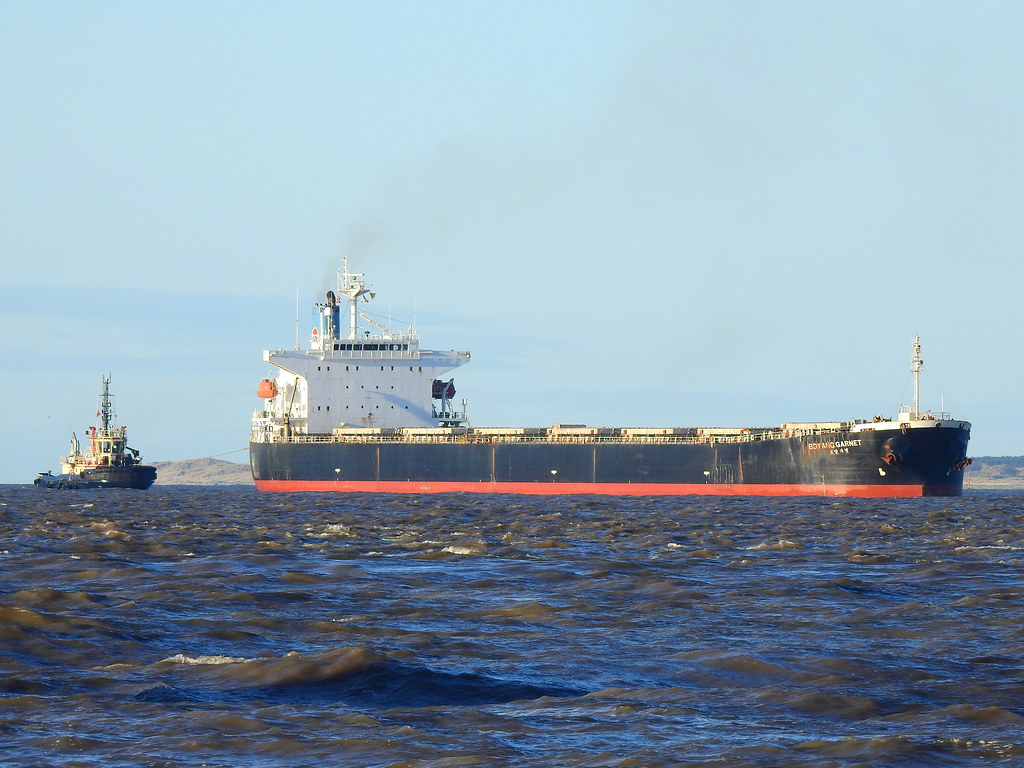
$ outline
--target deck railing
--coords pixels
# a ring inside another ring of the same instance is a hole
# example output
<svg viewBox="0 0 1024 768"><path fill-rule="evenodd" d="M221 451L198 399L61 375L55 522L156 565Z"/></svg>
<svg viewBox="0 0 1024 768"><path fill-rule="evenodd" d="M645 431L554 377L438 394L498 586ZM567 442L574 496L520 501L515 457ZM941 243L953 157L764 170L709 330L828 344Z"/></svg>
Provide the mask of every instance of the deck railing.
<svg viewBox="0 0 1024 768"><path fill-rule="evenodd" d="M506 433L448 430L416 434L398 430L367 433L299 434L283 435L264 430L253 430L251 440L258 443L339 443L472 444L546 443L569 444L692 444L745 443L803 436L834 434L846 430L841 428L809 430L791 430L779 428L761 429L732 434L631 434L622 432L609 434Z"/></svg>

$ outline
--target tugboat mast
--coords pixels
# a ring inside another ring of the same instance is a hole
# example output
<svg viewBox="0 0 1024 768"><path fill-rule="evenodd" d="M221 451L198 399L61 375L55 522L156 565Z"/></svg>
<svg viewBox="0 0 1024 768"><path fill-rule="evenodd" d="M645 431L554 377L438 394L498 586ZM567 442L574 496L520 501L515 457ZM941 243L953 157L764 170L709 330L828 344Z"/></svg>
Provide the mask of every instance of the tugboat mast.
<svg viewBox="0 0 1024 768"><path fill-rule="evenodd" d="M101 417L102 430L106 432L109 430L112 419L112 408L109 391L110 376L103 376L103 389L101 397L100 413Z"/></svg>

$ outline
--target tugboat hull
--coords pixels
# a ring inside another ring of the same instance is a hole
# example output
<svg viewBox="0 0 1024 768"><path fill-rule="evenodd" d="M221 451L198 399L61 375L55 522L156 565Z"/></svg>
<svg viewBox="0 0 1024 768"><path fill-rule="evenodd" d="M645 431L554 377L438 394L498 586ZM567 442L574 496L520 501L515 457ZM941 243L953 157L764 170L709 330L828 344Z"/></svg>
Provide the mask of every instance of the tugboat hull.
<svg viewBox="0 0 1024 768"><path fill-rule="evenodd" d="M54 475L50 472L40 473L33 483L38 487L56 489L82 489L115 488L146 490L150 488L156 480L157 472L155 467L144 465L136 465L131 467L115 467L86 470L81 474L66 474Z"/></svg>

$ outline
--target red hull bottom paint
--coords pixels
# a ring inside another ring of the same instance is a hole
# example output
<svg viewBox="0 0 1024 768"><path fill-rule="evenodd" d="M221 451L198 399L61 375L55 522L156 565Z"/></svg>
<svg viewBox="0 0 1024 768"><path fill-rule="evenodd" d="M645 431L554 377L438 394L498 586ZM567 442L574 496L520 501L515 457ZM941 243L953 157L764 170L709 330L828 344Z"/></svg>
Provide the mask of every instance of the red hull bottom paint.
<svg viewBox="0 0 1024 768"><path fill-rule="evenodd" d="M750 496L810 496L875 498L890 497L960 496L958 488L942 486L926 488L920 485L827 485L795 484L712 484L574 483L502 483L383 481L356 481L256 480L256 486L260 491L287 492L452 493L483 493L537 495L570 495L581 494L628 496L733 495Z"/></svg>

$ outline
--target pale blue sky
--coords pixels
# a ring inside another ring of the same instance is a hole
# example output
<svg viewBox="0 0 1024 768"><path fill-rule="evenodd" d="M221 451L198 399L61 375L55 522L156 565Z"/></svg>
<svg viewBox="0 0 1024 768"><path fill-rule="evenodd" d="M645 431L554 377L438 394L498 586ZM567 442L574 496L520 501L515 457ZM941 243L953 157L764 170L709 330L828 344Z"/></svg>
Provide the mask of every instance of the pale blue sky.
<svg viewBox="0 0 1024 768"><path fill-rule="evenodd" d="M311 302L323 296L344 253L375 285L378 313L417 322L424 347L470 349L474 361L455 375L476 426L545 425L561 421L614 426L758 425L890 415L909 398L909 353L915 332L924 344L923 404L973 421L972 455L1024 454L1019 346L1024 209L1024 9L1011 2L401 2L29 3L0 0L0 343L10 411L0 454L0 483L28 482L67 451L70 433L92 423L102 374L112 373L118 414L147 461L219 455L245 447L264 350L294 345L296 291L305 339Z"/></svg>

